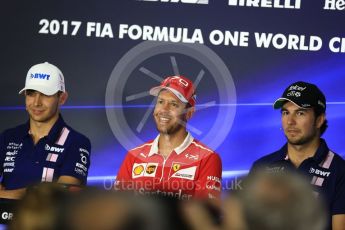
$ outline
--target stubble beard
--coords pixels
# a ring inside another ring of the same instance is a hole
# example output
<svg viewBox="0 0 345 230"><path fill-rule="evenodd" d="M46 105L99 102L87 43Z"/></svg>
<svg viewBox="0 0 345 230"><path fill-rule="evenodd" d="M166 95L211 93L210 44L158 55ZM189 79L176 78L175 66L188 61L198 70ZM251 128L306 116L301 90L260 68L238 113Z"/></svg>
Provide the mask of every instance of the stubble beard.
<svg viewBox="0 0 345 230"><path fill-rule="evenodd" d="M179 123L179 122L183 123L187 122L180 118L179 118L177 123L167 126L162 127L159 125L159 121L156 120L156 127L158 132L162 135L173 135L186 128L185 127L185 126Z"/></svg>
<svg viewBox="0 0 345 230"><path fill-rule="evenodd" d="M316 138L317 136L317 132L314 128L313 133L310 134L310 135L298 138L298 139L289 138L288 135L285 134L286 137L289 144L294 145L304 145L310 142Z"/></svg>

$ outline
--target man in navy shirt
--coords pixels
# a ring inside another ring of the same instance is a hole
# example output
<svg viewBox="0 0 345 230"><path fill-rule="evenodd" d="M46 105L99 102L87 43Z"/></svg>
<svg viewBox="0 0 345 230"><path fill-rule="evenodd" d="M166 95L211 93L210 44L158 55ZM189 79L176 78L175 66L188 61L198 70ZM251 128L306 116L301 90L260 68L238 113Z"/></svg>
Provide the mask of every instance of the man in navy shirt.
<svg viewBox="0 0 345 230"><path fill-rule="evenodd" d="M65 89L65 84L63 75L57 67L49 63L45 62L32 66L27 73L25 86L18 94L25 94L25 103L29 118L28 122L14 128L6 130L0 135L0 173L2 177L0 187L0 198L9 198L13 199L20 198L25 192L26 187L39 182L55 182L73 185L81 185L86 184L87 175L90 162L90 153L91 145L89 139L83 135L75 131L65 123L59 112L60 106L66 102L68 95Z"/></svg>
<svg viewBox="0 0 345 230"><path fill-rule="evenodd" d="M281 117L283 130L288 142L279 150L273 153L263 157L255 162L251 170L252 173L260 168L273 173L286 170L295 170L305 175L310 181L315 191L315 195L323 198L329 213L329 228L336 230L345 229L345 162L340 156L329 149L325 141L321 136L325 131L327 127L326 113L326 100L324 95L316 85L300 81L294 83L287 87L282 96L275 101L274 106L275 109L281 109Z"/></svg>

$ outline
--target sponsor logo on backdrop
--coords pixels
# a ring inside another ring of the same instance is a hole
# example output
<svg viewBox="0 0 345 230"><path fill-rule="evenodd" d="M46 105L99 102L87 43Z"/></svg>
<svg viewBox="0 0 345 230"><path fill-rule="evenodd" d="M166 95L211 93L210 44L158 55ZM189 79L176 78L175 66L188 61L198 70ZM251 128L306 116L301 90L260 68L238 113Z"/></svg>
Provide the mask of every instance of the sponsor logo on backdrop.
<svg viewBox="0 0 345 230"><path fill-rule="evenodd" d="M252 7L273 8L277 8L296 9L300 9L301 7L301 0L228 0L228 5L231 6L237 6ZM148 2L169 3L178 3L197 4L209 4L209 0L136 0L139 1ZM337 1L341 1L343 0L339 0Z"/></svg>
<svg viewBox="0 0 345 230"><path fill-rule="evenodd" d="M234 6L254 7L271 8L276 8L295 9L300 9L301 7L301 0L229 0L227 5Z"/></svg>
<svg viewBox="0 0 345 230"><path fill-rule="evenodd" d="M137 1L153 2L171 3L180 3L197 4L208 4L209 2L209 0L139 0Z"/></svg>
<svg viewBox="0 0 345 230"><path fill-rule="evenodd" d="M209 48L207 46L181 43L184 41L190 42L191 39L185 39L185 35L181 36L181 32L188 31L188 27L179 31L177 35L172 36L176 43L170 42L143 42L128 51L115 66L109 79L106 92L106 98L105 102L108 121L114 135L125 148L129 150L142 144L147 136L142 133L150 115L153 111L153 106L149 106L146 110L141 119L131 121L125 117L123 111L115 109L109 105L120 104L124 105L122 100L124 97L126 102L132 104L137 100L149 96L147 92L147 87L143 87L129 95L124 89L132 82L131 78L135 78L137 69L143 74L143 80L152 78L153 74L156 70L148 66L149 63L156 63L156 56L163 60L167 60L167 65L172 66L175 75L179 75L178 73L186 72L183 67L178 64L181 57L181 62L185 62L190 58L195 64L195 68L200 68L198 76L193 80L202 82L215 90L218 90L218 94L214 94L209 98L205 98L198 103L204 104L203 109L207 109L213 107L218 102L222 104L236 104L236 90L230 73L227 67L220 57ZM202 142L208 143L210 147L216 149L225 139L232 126L233 121L236 111L236 107L232 106L228 107L220 107L218 115L211 123L212 128L202 129L197 128L190 125L189 130L199 136ZM161 41L168 39L167 32L171 28L163 27L154 27L150 26L144 28L138 25L120 24L118 36L121 39L162 39ZM159 75L153 77L155 81L159 83L163 80ZM189 154L185 157L195 161L197 156ZM142 159L146 158L145 154L138 153ZM198 34L202 30L194 30L194 34ZM155 103L154 98L150 97L152 105ZM156 171L161 172L161 167L157 167ZM206 72L211 77L205 77ZM140 33L135 35L134 30ZM196 39L199 36L191 36ZM172 166L170 172L174 172Z"/></svg>
<svg viewBox="0 0 345 230"><path fill-rule="evenodd" d="M345 0L325 0L324 8L322 9L329 10L345 10Z"/></svg>

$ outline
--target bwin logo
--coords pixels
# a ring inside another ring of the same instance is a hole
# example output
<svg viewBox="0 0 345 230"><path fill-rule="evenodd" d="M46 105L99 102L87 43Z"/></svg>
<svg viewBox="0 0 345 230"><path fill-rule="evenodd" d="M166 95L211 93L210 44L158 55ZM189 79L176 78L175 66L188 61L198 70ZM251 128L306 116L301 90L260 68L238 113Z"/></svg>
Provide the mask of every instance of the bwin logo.
<svg viewBox="0 0 345 230"><path fill-rule="evenodd" d="M31 78L40 79L44 79L49 80L50 76L49 74L39 73L34 73L36 74L31 74Z"/></svg>
<svg viewBox="0 0 345 230"><path fill-rule="evenodd" d="M137 0L139 1L156 2L166 2L177 3L181 3L198 4L208 4L209 2L209 0Z"/></svg>

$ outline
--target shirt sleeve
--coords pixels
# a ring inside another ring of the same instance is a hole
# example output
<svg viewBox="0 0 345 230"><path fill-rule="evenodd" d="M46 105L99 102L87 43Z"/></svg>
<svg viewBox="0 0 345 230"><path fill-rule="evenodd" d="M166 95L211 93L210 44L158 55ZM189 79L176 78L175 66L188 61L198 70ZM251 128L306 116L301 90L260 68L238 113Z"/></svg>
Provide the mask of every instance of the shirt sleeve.
<svg viewBox="0 0 345 230"><path fill-rule="evenodd" d="M212 153L201 163L200 168L198 180L196 182L195 198L202 198L219 199L221 195L222 186L221 184L222 164L221 160L218 154L214 153Z"/></svg>
<svg viewBox="0 0 345 230"><path fill-rule="evenodd" d="M258 161L255 161L252 165L248 173L248 176L251 176L257 172L263 170L264 167L262 163L261 165Z"/></svg>
<svg viewBox="0 0 345 230"><path fill-rule="evenodd" d="M60 174L62 176L71 176L76 178L80 180L83 185L85 185L87 181L88 170L90 166L90 162L91 144L88 138L83 138L71 144L69 148L67 149L66 150L64 159L62 163Z"/></svg>
<svg viewBox="0 0 345 230"><path fill-rule="evenodd" d="M342 164L342 167L341 172L339 176L336 181L335 190L335 194L333 198L331 212L332 215L343 214L345 214L345 173L345 169L344 171L345 164Z"/></svg>
<svg viewBox="0 0 345 230"><path fill-rule="evenodd" d="M115 190L128 190L129 183L132 181L132 173L133 161L133 157L129 151L121 165L119 170L117 174L114 186Z"/></svg>

